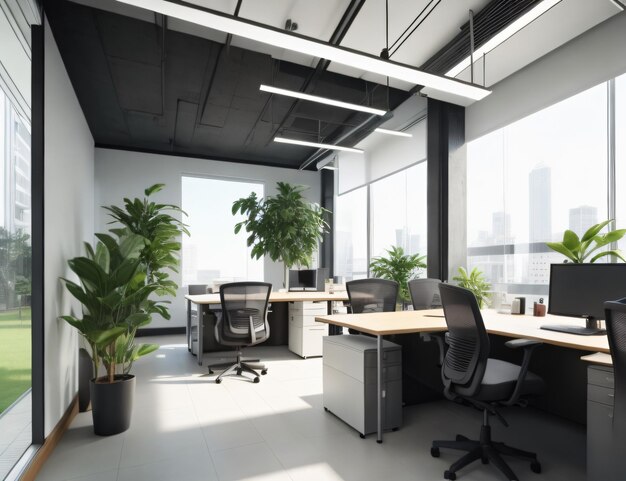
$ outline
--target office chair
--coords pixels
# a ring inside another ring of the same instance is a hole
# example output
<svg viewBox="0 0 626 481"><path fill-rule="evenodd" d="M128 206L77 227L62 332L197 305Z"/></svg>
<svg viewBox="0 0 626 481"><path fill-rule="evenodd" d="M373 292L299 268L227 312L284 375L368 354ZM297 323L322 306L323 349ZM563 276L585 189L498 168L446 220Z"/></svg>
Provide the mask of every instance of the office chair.
<svg viewBox="0 0 626 481"><path fill-rule="evenodd" d="M188 351L192 352L192 343L197 340L197 329L198 331L197 322L197 305L191 302L191 308L189 324L187 326L187 335ZM207 293L208 285L204 284L197 284L193 285L188 285L188 295L202 295Z"/></svg>
<svg viewBox="0 0 626 481"><path fill-rule="evenodd" d="M626 321L626 297L616 301L604 302L606 327L614 373L614 391L611 442L614 452L607 453L607 462L611 463L610 473L611 477L606 481L616 481L622 479L624 475L623 448L626 442Z"/></svg>
<svg viewBox="0 0 626 481"><path fill-rule="evenodd" d="M242 360L242 348L255 345L263 342L269 338L270 330L267 318L268 302L272 284L260 282L236 282L220 285L220 297L222 309L222 314L215 327L215 336L219 344L226 346L234 346L236 350L236 362L215 364L208 367L210 375L216 370L224 370L214 381L218 384L222 382L222 377L235 374L239 376L244 372L254 375L253 382L258 383L260 379L257 370L260 370L262 375L267 374L267 368L256 359Z"/></svg>
<svg viewBox="0 0 626 481"><path fill-rule="evenodd" d="M346 283L346 288L349 300L350 308L350 312L355 314L360 313L391 312L396 310L396 306L398 293L398 284L396 281L374 278L369 278L350 281ZM349 334L364 334L359 331L354 329L349 329Z"/></svg>
<svg viewBox="0 0 626 481"><path fill-rule="evenodd" d="M519 480L501 455L509 455L528 460L532 471L538 473L542 470L535 453L519 450L491 440L490 416L496 416L504 425L508 425L497 409L501 406L524 405L526 400L521 397L540 393L544 388L543 380L528 370L532 352L541 343L523 339L509 340L506 345L511 348L525 348L521 367L501 360L489 358L490 346L489 338L474 294L467 289L442 283L439 288L447 326L446 342L448 346L442 370L442 378L444 385L444 395L451 400L460 400L483 411L483 423L481 427L479 441L474 441L458 434L455 441L433 441L430 455L439 457L441 448L454 449L468 452L444 472L444 479L455 480L458 471L478 459L485 463L492 463L510 480Z"/></svg>
<svg viewBox="0 0 626 481"><path fill-rule="evenodd" d="M408 286L414 310L424 310L437 308L441 308L441 301L439 287L441 280L432 278L426 278L422 279L414 279L408 282ZM444 335L439 333L423 333L419 336L426 341L434 340L437 344L439 351L439 361L438 365L442 366L445 353Z"/></svg>

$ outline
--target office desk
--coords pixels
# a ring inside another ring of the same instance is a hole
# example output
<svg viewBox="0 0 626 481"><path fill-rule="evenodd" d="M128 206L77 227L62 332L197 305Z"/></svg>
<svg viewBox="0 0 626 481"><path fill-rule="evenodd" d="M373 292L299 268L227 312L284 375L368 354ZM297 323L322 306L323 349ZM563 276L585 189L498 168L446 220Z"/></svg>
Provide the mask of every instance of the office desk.
<svg viewBox="0 0 626 481"><path fill-rule="evenodd" d="M383 335L437 332L447 331L442 309L419 311L404 311L379 313L330 315L317 317L316 321L355 329L377 337L377 381L378 391L377 414L377 442L382 443L382 401L385 394L382 387L381 351ZM563 347L588 351L609 353L607 336L582 336L539 329L542 324L568 324L576 326L584 326L585 320L555 316L536 317L525 315L502 314L492 310L483 310L482 314L488 334L514 338L527 338L541 341L545 343Z"/></svg>
<svg viewBox="0 0 626 481"><path fill-rule="evenodd" d="M270 292L269 303L294 302L327 302L327 313L332 315L332 302L348 300L347 292L339 292L330 294L326 292ZM189 346L189 338L191 334L191 305L195 303L198 307L198 364L202 367L203 357L203 306L208 305L217 305L221 304L220 295L216 293L214 294L192 295L186 295L187 303L187 342Z"/></svg>

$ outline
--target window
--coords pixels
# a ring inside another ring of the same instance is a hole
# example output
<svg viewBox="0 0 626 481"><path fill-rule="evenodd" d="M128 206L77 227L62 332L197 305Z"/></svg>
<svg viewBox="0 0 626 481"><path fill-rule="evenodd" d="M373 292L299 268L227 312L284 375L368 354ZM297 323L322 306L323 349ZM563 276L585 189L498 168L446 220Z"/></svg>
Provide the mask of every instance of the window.
<svg viewBox="0 0 626 481"><path fill-rule="evenodd" d="M367 242L367 187L365 186L337 197L335 205L334 222L335 250L334 255L335 263L334 272L336 276L343 276L346 281L367 277L368 269Z"/></svg>
<svg viewBox="0 0 626 481"><path fill-rule="evenodd" d="M426 182L427 178L426 163L424 162L384 178L371 184L371 257L382 256L386 254L386 250L393 246L401 247L409 254L426 254Z"/></svg>
<svg viewBox="0 0 626 481"><path fill-rule="evenodd" d="M182 180L182 208L189 216L185 219L193 236L183 236L182 255L182 273L183 285L196 284L212 284L215 280L232 281L246 280L263 281L263 258L257 260L251 259L251 248L247 247L245 229L235 236L234 227L237 222L243 220L243 216L233 216L231 212L233 202L240 198L249 196L253 192L261 199L264 195L264 184L243 181L184 176Z"/></svg>
<svg viewBox="0 0 626 481"><path fill-rule="evenodd" d="M617 187L615 192L616 212L616 228L626 228L626 194L624 190L626 187L626 73L615 79L615 132L614 136L615 142L616 182ZM626 240L624 237L619 243L619 247L622 251L626 251Z"/></svg>
<svg viewBox="0 0 626 481"><path fill-rule="evenodd" d="M545 242L561 240L563 231L570 228L580 235L590 226L608 218L607 164L607 84L601 84L487 135L468 144L467 193L468 245L467 268L477 267L483 271L497 292L543 296L548 294L550 263L563 261L563 256L549 249Z"/></svg>
<svg viewBox="0 0 626 481"><path fill-rule="evenodd" d="M4 93L0 89L0 454L2 458L0 465L0 480L4 478L13 465L31 443L31 329L31 262L32 258L30 235L31 231L30 136L30 126L17 112Z"/></svg>

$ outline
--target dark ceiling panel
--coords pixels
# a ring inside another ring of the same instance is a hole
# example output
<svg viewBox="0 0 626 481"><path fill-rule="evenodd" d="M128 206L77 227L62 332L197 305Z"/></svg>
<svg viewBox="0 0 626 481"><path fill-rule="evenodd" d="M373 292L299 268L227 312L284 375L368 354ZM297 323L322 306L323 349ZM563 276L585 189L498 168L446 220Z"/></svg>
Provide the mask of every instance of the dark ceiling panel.
<svg viewBox="0 0 626 481"><path fill-rule="evenodd" d="M370 117L366 114L268 94L258 89L262 83L299 91L307 84L307 92L351 102L387 108L387 88L372 83L322 70L316 73L311 84L312 68L273 59L268 55L231 46L227 49L220 43L162 28L168 20L156 15L154 24L61 0L52 0L46 8L55 37L96 144L132 150L142 150L290 167L296 168L317 149L273 143L274 135L287 135L308 140L322 139L328 142L341 138L349 130ZM393 109L408 97L408 93L392 89L389 93L389 107Z"/></svg>

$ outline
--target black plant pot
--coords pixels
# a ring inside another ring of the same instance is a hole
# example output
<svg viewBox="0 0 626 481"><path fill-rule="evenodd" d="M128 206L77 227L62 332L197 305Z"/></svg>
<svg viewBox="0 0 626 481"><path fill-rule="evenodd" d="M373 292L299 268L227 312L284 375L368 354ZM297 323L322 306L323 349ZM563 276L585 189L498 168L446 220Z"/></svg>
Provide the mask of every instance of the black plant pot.
<svg viewBox="0 0 626 481"><path fill-rule="evenodd" d="M93 366L91 358L88 352L83 348L79 348L79 387L78 391L79 405L79 411L84 412L89 409L90 397L90 381L93 375Z"/></svg>
<svg viewBox="0 0 626 481"><path fill-rule="evenodd" d="M135 387L135 377L131 375L116 375L114 383L102 382L95 383L93 379L90 382L90 390L92 406L92 413L94 429L94 434L102 436L107 436L117 434L126 431L130 426ZM106 378L100 378L101 381Z"/></svg>

